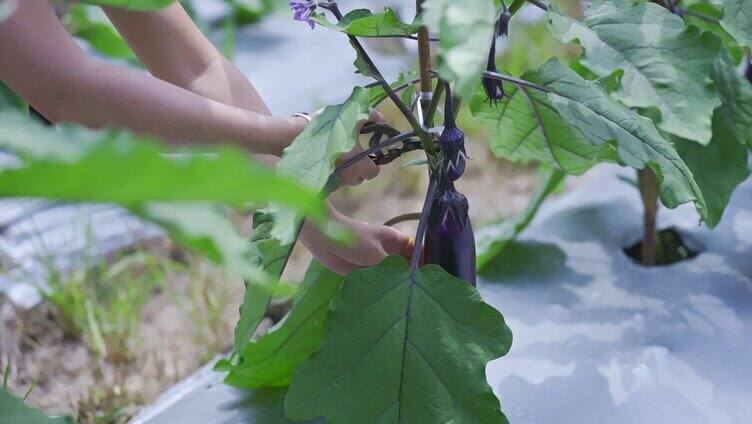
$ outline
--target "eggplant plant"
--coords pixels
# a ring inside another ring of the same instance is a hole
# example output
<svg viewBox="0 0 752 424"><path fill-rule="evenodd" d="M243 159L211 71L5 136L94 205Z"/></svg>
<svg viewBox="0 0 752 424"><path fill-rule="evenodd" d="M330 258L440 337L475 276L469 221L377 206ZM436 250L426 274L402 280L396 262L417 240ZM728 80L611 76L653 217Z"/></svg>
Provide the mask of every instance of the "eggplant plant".
<svg viewBox="0 0 752 424"><path fill-rule="evenodd" d="M747 156L752 130L752 88L737 66L749 46L750 22L735 12L749 7L749 0L725 0L723 6L699 0L687 7L630 0L598 0L591 2L580 21L553 5L534 0L515 0L508 4L492 0L417 0L415 19L406 23L390 8L377 13L362 8L343 14L335 1L293 0L290 4L295 20L344 34L355 50L354 70L374 82L355 89L345 102L327 107L285 151L276 171L328 196L336 186L341 170L367 155L380 165L408 152L423 151L429 179L410 264L396 256L341 278L312 262L288 315L265 335L252 339L272 294L265 288L249 285L241 312L232 356L217 363L215 369L227 372L226 383L239 387L289 387L285 402L286 416L300 421L325 416L329 422L507 422L497 399L485 379L485 364L509 351L513 336L500 313L484 303L475 288L476 271L529 223L538 207L567 174L582 174L596 164L609 161L638 170L646 206L646 230L652 234L658 200L669 209L691 201L708 227L716 226L735 187L749 175ZM464 135L455 117L462 102L491 130L493 154L515 161L540 163L551 171L524 214L475 240L467 200L454 186L467 167ZM498 40L515 43L514 16L528 3L542 10L549 32L562 43L578 42L582 55L570 66L555 58L519 76L508 75L495 58ZM275 204L255 214L251 244L257 264L277 279L282 273L305 217ZM361 37L399 37L418 44L417 78L401 74L391 81L384 76L361 43ZM354 128L371 108L389 98L411 129L403 134L385 125L366 126L371 137L368 150L336 168L335 159L358 143ZM443 102L444 123L435 128L436 113ZM439 46L432 64L431 41Z"/></svg>

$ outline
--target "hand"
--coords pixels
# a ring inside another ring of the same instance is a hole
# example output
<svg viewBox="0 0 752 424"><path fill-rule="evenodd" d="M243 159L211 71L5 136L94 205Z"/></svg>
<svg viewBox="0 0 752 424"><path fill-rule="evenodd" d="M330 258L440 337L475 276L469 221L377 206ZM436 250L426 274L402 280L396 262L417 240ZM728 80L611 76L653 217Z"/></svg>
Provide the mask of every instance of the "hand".
<svg viewBox="0 0 752 424"><path fill-rule="evenodd" d="M366 180L370 180L376 177L379 173L379 168L372 160L366 157L357 162L344 171L340 176L341 182L346 185L357 186ZM383 122L384 118L381 113L371 108L368 120L362 120L356 124L356 134L359 135L362 127L368 122ZM355 147L351 151L340 156L335 164L339 165L360 153L364 151L360 143L356 143ZM301 133L307 122L304 118L294 118L302 123L306 123L300 128ZM313 117L318 116L324 109L320 109L310 115Z"/></svg>
<svg viewBox="0 0 752 424"><path fill-rule="evenodd" d="M390 254L396 254L404 256L409 259L412 253L413 241L409 236L393 228L381 225L376 225L354 220L332 210L331 220L348 230L355 236L355 241L347 245L342 245L330 240L311 224L306 223L301 232L301 240L306 247L321 264L340 275L345 275L358 268L377 265L381 262Z"/></svg>

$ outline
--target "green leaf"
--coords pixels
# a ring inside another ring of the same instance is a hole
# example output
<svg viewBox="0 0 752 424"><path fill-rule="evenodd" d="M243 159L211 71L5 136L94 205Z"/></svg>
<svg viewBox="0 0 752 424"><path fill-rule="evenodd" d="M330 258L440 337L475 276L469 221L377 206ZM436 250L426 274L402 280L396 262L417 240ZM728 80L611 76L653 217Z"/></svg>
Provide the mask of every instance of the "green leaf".
<svg viewBox="0 0 752 424"><path fill-rule="evenodd" d="M376 85L368 89L369 105L372 109L376 107L388 97L386 93L381 85ZM413 80L417 78L417 72L413 71L408 73L404 72L400 72L395 80L390 85L394 90ZM405 104L409 105L412 103L413 97L417 89L414 85L411 85L405 89L402 94L402 99Z"/></svg>
<svg viewBox="0 0 752 424"><path fill-rule="evenodd" d="M254 342L247 344L242 351L243 362L231 368L225 382L233 386L247 388L256 387L285 386L289 384L296 369L304 361L317 349L323 336L324 328L324 320L329 310L330 301L339 290L343 281L342 277L328 270L317 262L312 262L308 270L298 293L293 300L292 308L288 315L265 335Z"/></svg>
<svg viewBox="0 0 752 424"><path fill-rule="evenodd" d="M720 24L720 20L722 16L722 12L714 5L708 2L701 1L693 4L682 4L686 9L715 19L717 21L713 22L687 13L683 15L685 22L696 26L705 31L709 31L715 34L721 38L723 43L730 52L736 63L740 62L744 56L744 52L742 47L737 42Z"/></svg>
<svg viewBox="0 0 752 424"><path fill-rule="evenodd" d="M722 105L715 113L719 111L729 119L724 119L734 132L737 139L752 149L752 85L739 73L736 65L725 49L724 49L715 61L711 74L719 95L722 100Z"/></svg>
<svg viewBox="0 0 752 424"><path fill-rule="evenodd" d="M718 224L735 188L750 175L747 158L748 150L734 132L733 118L723 112L723 109L717 109L714 115L713 124L713 139L706 147L692 142L674 137L674 142L679 154L692 172L707 204L707 225L712 228Z"/></svg>
<svg viewBox="0 0 752 424"><path fill-rule="evenodd" d="M284 151L282 159L277 163L277 174L299 182L315 192L320 192L324 189L329 177L335 169L335 163L339 156L352 150L358 141L356 129L359 122L368 119L368 92L364 88L356 87L349 98L342 104L326 107ZM294 243L301 218L293 211L274 205L270 208L275 224L270 234L284 246Z"/></svg>
<svg viewBox="0 0 752 424"><path fill-rule="evenodd" d="M564 43L578 40L584 49L581 63L602 78L620 69L624 71L620 90L611 94L617 99L632 108L656 108L660 113L659 129L706 145L711 138L711 120L713 111L720 103L709 77L711 67L719 51L720 41L715 35L700 30L694 26L686 26L682 19L657 4L624 0L595 0L587 8L583 21L579 22L565 15L553 5L548 12L549 30Z"/></svg>
<svg viewBox="0 0 752 424"><path fill-rule="evenodd" d="M438 60L438 68L440 76L444 79L454 83L454 94L463 97L469 97L473 95L480 80L482 72L486 67L490 45L494 35L495 9L493 0L426 0L423 5L424 11L424 21L431 31L439 36L440 50Z"/></svg>
<svg viewBox="0 0 752 424"><path fill-rule="evenodd" d="M596 145L587 140L578 129L572 126L562 118L544 93L528 87L505 83L506 96L496 105L490 103L485 92L480 88L470 103L470 110L491 132L491 150L497 157L504 157L512 161L538 161L571 174L580 174L600 161L613 158L615 152L607 145ZM536 84L540 84L540 76L535 72L529 72L521 77Z"/></svg>
<svg viewBox="0 0 752 424"><path fill-rule="evenodd" d="M482 228L476 232L476 249L477 253L476 268L480 271L510 243L514 241L528 226L547 197L559 187L564 179L565 174L558 170L552 170L547 176L540 188L532 197L524 211L512 219L507 219Z"/></svg>
<svg viewBox="0 0 752 424"><path fill-rule="evenodd" d="M707 209L701 192L694 179L692 173L679 156L673 145L659 134L652 121L625 107L610 97L598 84L584 79L558 60L552 58L540 68L542 84L551 91L548 95L550 101L566 121L578 128L587 139L596 144L616 143L619 162L636 169L642 169L647 165L655 172L660 182L660 198L665 206L672 208L686 202L693 201L702 218L707 219Z"/></svg>
<svg viewBox="0 0 752 424"><path fill-rule="evenodd" d="M61 417L53 418L47 416L40 411L27 406L24 402L14 396L4 388L0 387L0 424L74 424L75 422L71 417Z"/></svg>
<svg viewBox="0 0 752 424"><path fill-rule="evenodd" d="M353 40L350 40L350 44L356 52L356 58L353 64L356 69L356 73L360 73L364 76L369 77L376 79L379 79L379 76L369 64L365 57L360 49Z"/></svg>
<svg viewBox="0 0 752 424"><path fill-rule="evenodd" d="M346 14L338 23L334 24L329 22L324 14L316 13L311 18L320 25L333 30L342 32L350 35L362 37L408 37L418 32L422 26L418 21L411 24L403 23L392 8L386 8L384 12L374 13L367 9L356 9Z"/></svg>
<svg viewBox="0 0 752 424"><path fill-rule="evenodd" d="M748 47L752 48L752 0L723 0L723 6L724 12L721 24L739 43Z"/></svg>
<svg viewBox="0 0 752 424"><path fill-rule="evenodd" d="M81 0L80 3L101 6L115 7L139 11L153 11L162 9L177 1L175 0Z"/></svg>
<svg viewBox="0 0 752 424"><path fill-rule="evenodd" d="M113 202L128 206L146 202L191 201L214 201L236 206L269 201L281 202L291 207L322 215L321 200L317 194L277 175L271 170L248 159L247 154L237 149L226 147L218 149L216 154L189 154L166 156L167 151L151 139L137 136L124 131L90 131L71 127L58 130L24 119L16 114L0 113L0 147L19 155L24 162L20 167L0 171L0 196L19 197L24 196L54 198L69 201Z"/></svg>
<svg viewBox="0 0 752 424"><path fill-rule="evenodd" d="M713 138L706 147L674 136L673 141L679 154L692 172L708 207L707 223L710 228L715 227L720 221L727 204L737 186L749 177L750 171L747 162L747 146L752 146L752 87L743 76L739 75L733 60L725 49L715 61L711 75L724 103L713 113Z"/></svg>
<svg viewBox="0 0 752 424"><path fill-rule="evenodd" d="M402 257L390 256L379 266L354 271L346 277L342 289L332 302L331 310L326 320L324 338L319 349L298 370L287 393L284 410L289 418L299 420L327 417L329 423L496 423L507 422L496 397L486 382L485 367L488 362L507 353L513 338L500 313L484 302L474 288L432 264L418 269L414 284L410 282L408 265Z"/></svg>
<svg viewBox="0 0 752 424"><path fill-rule="evenodd" d="M73 35L85 41L97 52L107 57L117 59L126 60L132 62L137 62L137 58L123 38L118 33L105 17L103 13L99 17L91 8L78 4L72 7L68 15L72 20L72 31Z"/></svg>
<svg viewBox="0 0 752 424"><path fill-rule="evenodd" d="M292 245L283 246L276 240L271 237L271 233L274 223L273 218L266 209L254 212L253 223L253 232L249 241L254 263L261 268L274 280L279 280L292 250ZM234 356L240 355L244 347L248 344L263 318L274 293L270 288L262 285L251 285L247 284L243 303L240 309L240 317L235 329Z"/></svg>

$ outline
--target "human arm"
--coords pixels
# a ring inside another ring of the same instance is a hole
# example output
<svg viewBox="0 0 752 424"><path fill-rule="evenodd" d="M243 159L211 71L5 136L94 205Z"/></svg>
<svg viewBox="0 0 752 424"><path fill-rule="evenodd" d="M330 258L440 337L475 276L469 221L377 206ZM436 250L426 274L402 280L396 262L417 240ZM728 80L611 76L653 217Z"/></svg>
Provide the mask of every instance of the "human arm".
<svg viewBox="0 0 752 424"><path fill-rule="evenodd" d="M67 33L55 14L51 5L45 0L25 0L19 3L16 12L0 25L0 79L8 85L53 122L77 122L94 128L110 125L124 126L136 132L150 134L175 142L232 142L254 152L278 155L306 126L305 120L298 118L279 118L229 105L207 98L183 88L135 70L90 59Z"/></svg>
<svg viewBox="0 0 752 424"><path fill-rule="evenodd" d="M110 20L151 74L158 78L206 97L225 104L264 114L271 115L270 111L251 83L204 35L194 23L178 1L161 10L153 12L139 12L110 7L103 8Z"/></svg>

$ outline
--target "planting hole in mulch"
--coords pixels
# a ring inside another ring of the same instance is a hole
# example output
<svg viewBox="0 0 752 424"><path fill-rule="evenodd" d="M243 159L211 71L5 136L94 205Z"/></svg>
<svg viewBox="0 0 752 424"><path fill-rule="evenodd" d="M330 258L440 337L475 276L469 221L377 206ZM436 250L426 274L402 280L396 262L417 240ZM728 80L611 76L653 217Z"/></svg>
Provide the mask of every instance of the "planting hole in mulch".
<svg viewBox="0 0 752 424"><path fill-rule="evenodd" d="M664 266L696 257L701 251L700 246L688 239L675 228L669 228L658 231L658 244L656 248L656 266ZM642 265L641 259L642 255L642 239L624 248L624 252L635 262Z"/></svg>

